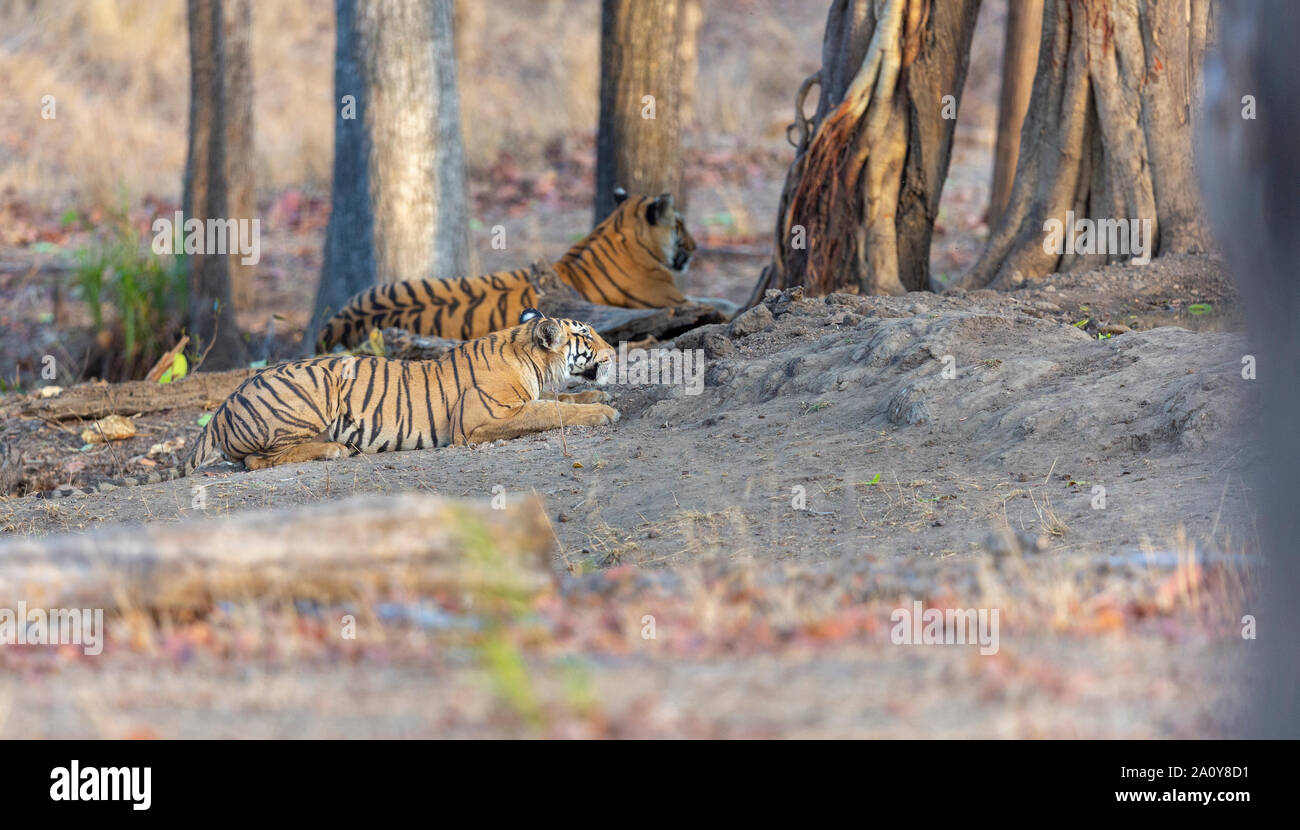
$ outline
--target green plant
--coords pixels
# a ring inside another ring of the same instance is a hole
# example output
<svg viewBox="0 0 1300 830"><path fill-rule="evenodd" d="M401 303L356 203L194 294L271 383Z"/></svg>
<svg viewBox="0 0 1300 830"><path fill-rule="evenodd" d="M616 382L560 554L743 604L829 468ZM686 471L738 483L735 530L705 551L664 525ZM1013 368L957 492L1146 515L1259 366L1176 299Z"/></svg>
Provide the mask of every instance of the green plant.
<svg viewBox="0 0 1300 830"><path fill-rule="evenodd" d="M105 355L104 364L119 366L119 374L129 377L147 370L171 345L183 322L187 305L188 291L184 263L179 257L155 255L145 243L140 232L129 220L124 209L111 220L108 228L98 241L76 251L75 283L80 296L89 308L96 333L101 335L100 342L120 345L121 353L116 356Z"/></svg>

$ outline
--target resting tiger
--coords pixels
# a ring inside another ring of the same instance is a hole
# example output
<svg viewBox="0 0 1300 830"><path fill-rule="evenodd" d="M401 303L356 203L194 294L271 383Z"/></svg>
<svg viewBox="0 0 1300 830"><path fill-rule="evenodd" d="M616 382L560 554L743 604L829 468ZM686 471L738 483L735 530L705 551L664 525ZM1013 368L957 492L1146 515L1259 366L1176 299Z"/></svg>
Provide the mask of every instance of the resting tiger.
<svg viewBox="0 0 1300 830"><path fill-rule="evenodd" d="M553 266L560 279L577 290L589 302L628 308L673 307L688 301L676 286L675 277L686 271L696 244L673 205L671 193L655 197L629 197L621 188L616 192L617 208L586 237L567 251ZM459 279L422 279L383 284L356 295L319 331L317 347L326 352L339 343L350 349L365 341L372 328L399 327L421 335L468 340L507 327L525 309L537 304L537 295L529 279L529 268Z"/></svg>
<svg viewBox="0 0 1300 830"><path fill-rule="evenodd" d="M616 423L620 413L603 403L610 396L599 389L542 401L544 392L578 376L604 386L613 378L614 349L585 323L545 317L533 309L525 309L517 326L460 345L437 361L403 361L361 356L331 356L302 359L263 369L245 380L214 413L184 463L172 470L82 489L68 489L39 494L46 498L179 478L223 457L259 469L287 463L369 453L489 442L572 425L596 426Z"/></svg>

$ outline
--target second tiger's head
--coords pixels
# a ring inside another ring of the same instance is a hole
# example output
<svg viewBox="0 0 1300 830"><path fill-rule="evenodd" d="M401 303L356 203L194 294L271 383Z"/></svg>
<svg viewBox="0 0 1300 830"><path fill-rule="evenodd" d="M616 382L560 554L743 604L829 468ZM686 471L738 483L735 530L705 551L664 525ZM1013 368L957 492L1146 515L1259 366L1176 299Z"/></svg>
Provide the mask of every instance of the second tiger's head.
<svg viewBox="0 0 1300 830"><path fill-rule="evenodd" d="M575 320L546 317L536 309L528 308L521 313L519 323L527 327L525 331L530 343L550 358L547 362L553 368L552 381L560 382L569 377L582 378L604 386L614 379L616 351L587 324Z"/></svg>

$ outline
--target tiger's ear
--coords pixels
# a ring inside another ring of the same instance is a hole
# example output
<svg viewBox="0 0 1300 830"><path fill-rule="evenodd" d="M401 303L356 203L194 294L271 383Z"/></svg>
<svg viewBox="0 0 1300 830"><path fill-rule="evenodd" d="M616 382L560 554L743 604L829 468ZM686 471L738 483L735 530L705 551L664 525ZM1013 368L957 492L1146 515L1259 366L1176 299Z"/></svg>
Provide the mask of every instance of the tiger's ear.
<svg viewBox="0 0 1300 830"><path fill-rule="evenodd" d="M535 319L540 318L544 316L541 312L534 308L526 308L521 312L518 323L523 324Z"/></svg>
<svg viewBox="0 0 1300 830"><path fill-rule="evenodd" d="M621 204L628 199L628 192L623 187L619 186L614 189L614 198L615 204Z"/></svg>
<svg viewBox="0 0 1300 830"><path fill-rule="evenodd" d="M668 215L673 211L673 197L671 193L663 193L646 207L646 219L649 224L658 224L660 219Z"/></svg>
<svg viewBox="0 0 1300 830"><path fill-rule="evenodd" d="M539 346L549 351L560 351L564 344L565 338L563 328L558 321L551 319L545 319L534 330L534 342Z"/></svg>

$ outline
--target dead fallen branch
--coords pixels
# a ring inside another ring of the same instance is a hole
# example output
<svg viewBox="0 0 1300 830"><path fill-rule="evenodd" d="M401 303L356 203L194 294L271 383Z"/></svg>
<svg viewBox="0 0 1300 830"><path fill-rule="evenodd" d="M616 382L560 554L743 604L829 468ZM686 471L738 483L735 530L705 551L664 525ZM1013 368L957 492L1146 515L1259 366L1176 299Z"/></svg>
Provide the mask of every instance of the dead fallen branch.
<svg viewBox="0 0 1300 830"><path fill-rule="evenodd" d="M31 607L180 612L205 610L218 601L269 601L303 599L331 602L399 590L406 594L445 590L534 593L550 586L553 535L540 498L521 498L505 509L492 509L487 503L451 501L424 493L355 497L345 501L236 515L218 520L102 529L84 534L18 538L0 543L0 607L13 608L19 600Z"/></svg>
<svg viewBox="0 0 1300 830"><path fill-rule="evenodd" d="M661 340L668 340L684 332L705 324L724 322L726 317L712 306L690 303L671 308L631 309L589 303L575 290L560 280L549 263L540 261L532 265L532 280L538 292L538 309L548 316L579 320L592 326L603 338L612 343L641 340L651 336Z"/></svg>
<svg viewBox="0 0 1300 830"><path fill-rule="evenodd" d="M13 401L0 404L0 416L17 417L38 417L48 420L82 419L92 420L114 414L128 415L186 408L210 409L220 404L256 369L237 369L223 372L196 373L176 382L165 384L148 381L130 381L118 384L96 383L82 384L65 390L57 397L43 398L36 394L17 396Z"/></svg>

